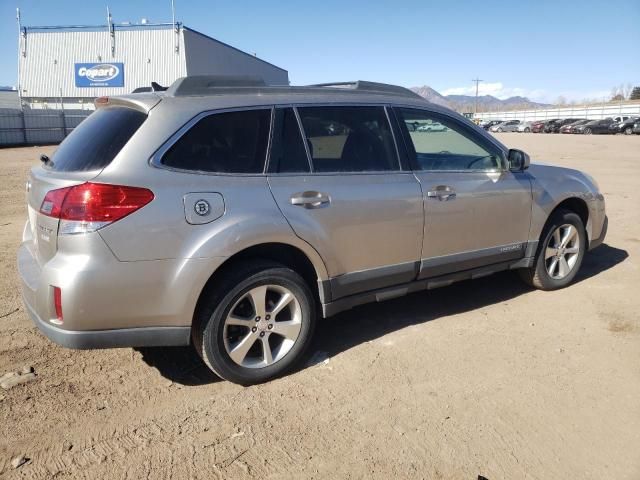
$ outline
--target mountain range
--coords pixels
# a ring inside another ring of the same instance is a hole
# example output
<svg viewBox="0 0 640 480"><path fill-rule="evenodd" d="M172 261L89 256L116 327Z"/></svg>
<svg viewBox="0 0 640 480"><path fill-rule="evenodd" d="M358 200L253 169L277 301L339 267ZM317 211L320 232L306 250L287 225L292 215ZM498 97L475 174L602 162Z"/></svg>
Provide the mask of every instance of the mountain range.
<svg viewBox="0 0 640 480"><path fill-rule="evenodd" d="M413 87L410 89L431 102L451 108L460 112L470 112L474 111L476 98L470 95L448 95L444 96L432 88L426 85L419 87ZM540 103L532 101L525 97L517 96L510 97L506 99L502 99L489 95L478 95L478 111L493 111L517 109L543 108L551 106L548 104Z"/></svg>

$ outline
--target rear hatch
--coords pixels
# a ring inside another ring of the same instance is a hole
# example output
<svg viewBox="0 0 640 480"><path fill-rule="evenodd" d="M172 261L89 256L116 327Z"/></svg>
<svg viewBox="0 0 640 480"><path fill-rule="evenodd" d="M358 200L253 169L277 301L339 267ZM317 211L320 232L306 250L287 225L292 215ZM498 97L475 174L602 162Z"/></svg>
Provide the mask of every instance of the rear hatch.
<svg viewBox="0 0 640 480"><path fill-rule="evenodd" d="M55 255L58 247L58 230L60 221L56 214L56 210L64 200L65 191L55 192L57 190L85 183L96 177L115 157L147 118L147 113L137 105L126 106L120 101L119 104L99 108L85 120L63 141L49 160L31 170L27 183L28 214L32 240L30 247L39 264L44 264Z"/></svg>

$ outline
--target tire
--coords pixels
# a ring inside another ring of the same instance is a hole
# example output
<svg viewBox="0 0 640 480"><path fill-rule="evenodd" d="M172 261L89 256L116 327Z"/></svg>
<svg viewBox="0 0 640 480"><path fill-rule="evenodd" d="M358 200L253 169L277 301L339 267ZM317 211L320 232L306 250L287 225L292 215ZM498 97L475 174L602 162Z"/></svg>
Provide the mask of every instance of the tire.
<svg viewBox="0 0 640 480"><path fill-rule="evenodd" d="M567 210L558 210L552 214L542 232L534 261L533 267L517 270L522 279L529 285L542 290L554 290L563 288L570 284L579 270L587 248L586 239L586 232L581 218L574 212ZM571 236L565 247L567 253L561 256L565 259L566 267L562 267L562 260L556 255L548 256L555 250L558 256L558 251L555 247L559 238L561 242L565 235L569 236L572 227L576 237ZM562 270L569 266L568 272ZM573 251L577 246L577 253ZM555 234L559 231L559 236Z"/></svg>
<svg viewBox="0 0 640 480"><path fill-rule="evenodd" d="M502 133L503 131L503 129L502 128L498 128L497 131L498 132Z"/></svg>
<svg viewBox="0 0 640 480"><path fill-rule="evenodd" d="M588 135L592 134L592 130L590 128L586 128L584 131L585 136L586 135Z"/></svg>
<svg viewBox="0 0 640 480"><path fill-rule="evenodd" d="M532 130L528 127L527 126L524 130L525 133L530 133L531 131Z"/></svg>
<svg viewBox="0 0 640 480"><path fill-rule="evenodd" d="M634 132L632 132L632 127L628 127L626 128L625 128L624 132L626 135L630 135Z"/></svg>
<svg viewBox="0 0 640 480"><path fill-rule="evenodd" d="M260 260L254 260L235 265L225 272L224 279L217 285L204 293L194 318L193 343L203 360L215 374L226 380L245 386L264 382L285 374L301 359L310 343L316 323L316 312L314 296L301 276L294 271L278 263ZM269 315L285 298L285 294L289 294L293 297L271 320ZM258 304L263 300L263 308ZM265 348L270 348L267 354Z"/></svg>

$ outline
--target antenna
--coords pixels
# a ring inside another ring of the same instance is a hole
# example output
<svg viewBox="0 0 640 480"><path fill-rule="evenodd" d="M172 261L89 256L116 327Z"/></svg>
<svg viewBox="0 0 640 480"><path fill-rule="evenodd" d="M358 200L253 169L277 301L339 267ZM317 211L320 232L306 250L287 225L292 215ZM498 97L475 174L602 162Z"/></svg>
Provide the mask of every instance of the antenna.
<svg viewBox="0 0 640 480"><path fill-rule="evenodd" d="M477 115L478 100L479 84L479 83L483 81L485 81L478 78L471 80L476 83L475 105L474 117L475 116Z"/></svg>
<svg viewBox="0 0 640 480"><path fill-rule="evenodd" d="M21 44L22 42L22 31L20 9L16 7L16 18L18 26L19 34L18 40L18 44L19 56L21 53L23 57L26 52L22 50ZM23 107L22 102L22 90L20 82L21 80L21 76L20 59L18 59L18 83L17 81L18 96L20 104L21 111ZM23 121L24 123L24 117L22 117Z"/></svg>
<svg viewBox="0 0 640 480"><path fill-rule="evenodd" d="M174 0L171 0L172 20L173 27L175 35L176 35L175 40L175 44L174 49L175 53L179 53L179 30L176 25L175 14L175 5Z"/></svg>
<svg viewBox="0 0 640 480"><path fill-rule="evenodd" d="M111 47L111 54L113 58L115 54L115 36L114 27L112 19L112 16L109 8L107 5L107 16L108 30L110 35Z"/></svg>

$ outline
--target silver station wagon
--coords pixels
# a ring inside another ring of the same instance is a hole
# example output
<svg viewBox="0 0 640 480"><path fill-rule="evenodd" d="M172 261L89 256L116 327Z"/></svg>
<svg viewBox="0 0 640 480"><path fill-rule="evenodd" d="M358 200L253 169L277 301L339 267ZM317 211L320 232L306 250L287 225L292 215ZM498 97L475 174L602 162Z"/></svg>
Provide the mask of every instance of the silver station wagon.
<svg viewBox="0 0 640 480"><path fill-rule="evenodd" d="M39 329L55 343L74 348L193 345L207 364L219 376L246 386L280 376L300 360L309 344L317 319L369 302L377 302L503 270L516 269L528 284L546 291L563 287L573 280L587 251L602 243L607 229L604 200L593 178L576 170L531 164L523 151L507 148L489 134L453 111L430 103L405 88L363 81L298 87L267 86L252 78L189 77L177 80L168 90L97 99L97 109L42 164L32 169L27 182L28 216L18 257L25 305ZM439 131L418 131L414 125L441 124Z"/></svg>

